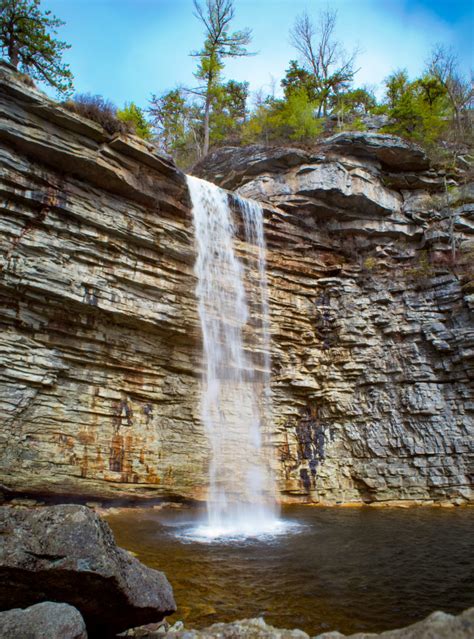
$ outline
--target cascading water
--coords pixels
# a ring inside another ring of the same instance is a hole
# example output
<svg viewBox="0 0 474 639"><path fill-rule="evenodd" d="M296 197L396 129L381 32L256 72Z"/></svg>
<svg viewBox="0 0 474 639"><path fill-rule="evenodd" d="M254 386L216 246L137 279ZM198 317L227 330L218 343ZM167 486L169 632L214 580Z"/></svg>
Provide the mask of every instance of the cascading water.
<svg viewBox="0 0 474 639"><path fill-rule="evenodd" d="M257 286L252 287L259 299L253 300L256 313L250 314L245 285L245 269L242 261L237 257L234 246L236 231L227 193L214 185L188 175L188 186L192 200L197 252L195 271L197 278L196 291L203 338L204 363L201 414L211 445L208 504L208 524L204 533L209 537L258 534L273 531L278 523L274 485L266 448L262 443L262 425L270 410L270 371L268 301L262 209L258 203L236 197L236 201L243 218L246 240L257 254ZM250 341L253 347L253 357L245 350Z"/></svg>

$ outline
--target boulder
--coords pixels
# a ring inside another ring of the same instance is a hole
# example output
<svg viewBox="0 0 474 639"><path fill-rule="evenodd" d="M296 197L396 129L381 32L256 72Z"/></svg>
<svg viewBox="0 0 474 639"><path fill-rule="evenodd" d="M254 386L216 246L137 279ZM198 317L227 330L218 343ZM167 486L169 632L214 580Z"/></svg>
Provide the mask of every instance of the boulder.
<svg viewBox="0 0 474 639"><path fill-rule="evenodd" d="M429 160L422 148L395 135L354 131L335 134L319 142L312 152L298 148L263 145L259 144L242 147L223 147L212 152L197 163L192 170L192 174L230 190L236 189L264 174L281 174L301 165L314 164L347 156L365 161L380 163L384 169L394 172L415 171L426 171L429 167Z"/></svg>
<svg viewBox="0 0 474 639"><path fill-rule="evenodd" d="M283 172L309 161L311 154L299 148L283 147L270 147L263 145L251 145L243 147L224 147L210 153L196 164L191 171L193 175L212 182L226 189L235 189L256 177L266 172L275 173Z"/></svg>
<svg viewBox="0 0 474 639"><path fill-rule="evenodd" d="M308 634L298 629L278 629L268 624L261 618L256 618L252 619L246 619L229 623L217 623L207 628L200 630L184 630L180 632L168 632L164 637L180 639L211 639L215 638L224 639L309 639ZM158 639L158 635L150 635L145 639Z"/></svg>
<svg viewBox="0 0 474 639"><path fill-rule="evenodd" d="M85 623L81 615L77 609L67 604L47 601L24 609L16 609L0 612L0 639L87 639L87 633Z"/></svg>
<svg viewBox="0 0 474 639"><path fill-rule="evenodd" d="M349 162L324 160L308 163L289 170L282 175L262 175L247 183L238 190L243 196L270 202L274 205L287 210L295 210L299 215L303 211L312 211L320 219L349 218L386 217L392 214L399 215L402 207L402 199L399 194L384 187L379 177L365 167Z"/></svg>
<svg viewBox="0 0 474 639"><path fill-rule="evenodd" d="M419 146L394 135L366 132L351 131L339 133L326 139L322 143L322 147L325 152L331 151L340 154L372 160L376 159L386 168L396 171L422 171L429 168L429 160L423 149Z"/></svg>
<svg viewBox="0 0 474 639"><path fill-rule="evenodd" d="M439 611L433 613L425 619L419 622L400 629L389 630L381 633L358 633L347 636L337 632L329 632L318 635L312 639L471 639L474 635L474 608L470 608L457 616L452 615Z"/></svg>
<svg viewBox="0 0 474 639"><path fill-rule="evenodd" d="M163 573L146 567L125 550L119 548L107 523L87 507L76 505L59 505L32 510L0 508L0 609L28 606L46 600L65 602L75 606L83 615L90 636L106 637L131 627L161 620L176 609L171 587Z"/></svg>

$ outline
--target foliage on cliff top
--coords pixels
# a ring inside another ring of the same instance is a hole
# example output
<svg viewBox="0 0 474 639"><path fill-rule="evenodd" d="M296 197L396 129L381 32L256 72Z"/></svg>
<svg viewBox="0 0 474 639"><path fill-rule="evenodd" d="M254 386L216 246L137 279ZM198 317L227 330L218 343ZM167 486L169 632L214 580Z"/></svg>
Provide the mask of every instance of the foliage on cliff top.
<svg viewBox="0 0 474 639"><path fill-rule="evenodd" d="M451 165L461 149L472 146L473 134L471 107L473 93L469 80L459 72L459 66L453 52L440 45L434 46L423 73L417 78L411 80L405 70L394 71L385 81L385 95L379 103L370 87L353 87L357 51L347 54L335 34L337 14L328 10L320 12L314 22L307 13L298 16L290 32L291 39L300 56L300 60L291 60L281 85L285 94L279 98L274 85L269 95L259 91L254 97L253 108L249 105L248 86L231 80L226 83L221 78L222 64L213 76L212 93L205 105L195 98L195 91L186 89L176 89L159 96L152 96L150 111L157 142L167 152L175 156L177 163L186 168L202 156L209 147L258 143L309 147L316 145L320 138L339 131L368 129L395 134L422 145L435 162ZM211 7L215 0L208 0L207 6Z"/></svg>
<svg viewBox="0 0 474 639"><path fill-rule="evenodd" d="M63 103L63 106L70 111L95 122L101 126L110 134L132 134L149 141L152 137L150 124L147 121L142 110L132 102L125 105L123 109L118 110L114 104L99 95L79 94L73 98Z"/></svg>
<svg viewBox="0 0 474 639"><path fill-rule="evenodd" d="M145 140L151 140L152 136L151 125L146 119L143 111L135 103L131 102L126 104L124 108L117 110L116 117L119 121L123 122L132 133Z"/></svg>
<svg viewBox="0 0 474 639"><path fill-rule="evenodd" d="M232 31L235 0L194 0L195 15L205 28L204 43L200 50L192 53L199 60L195 75L201 86L173 89L160 96L152 95L148 121L143 111L131 101L120 110L100 96L80 95L64 103L67 108L98 123L110 133L132 134L156 143L159 148L174 156L179 165L186 169L214 147L256 143L312 147L323 137L344 130L377 130L398 135L423 145L433 160L448 167L455 166L459 155L465 155L473 145L474 132L472 81L460 73L460 66L452 50L441 45L434 46L421 76L410 80L405 70L394 71L385 81L386 94L378 104L371 88L353 86L358 50L347 53L336 35L337 12L327 9L311 16L307 12L297 16L289 34L300 59L291 61L280 83L284 95L277 93L275 80L269 93L257 92L250 106L249 83L223 78L225 58L249 55L250 30ZM0 0L0 48L14 66L63 92L72 88L72 75L61 56L69 45L53 37L63 22L40 7L40 0Z"/></svg>
<svg viewBox="0 0 474 639"><path fill-rule="evenodd" d="M70 111L95 122L101 126L109 133L133 133L133 126L128 122L122 120L117 117L117 108L109 101L99 95L83 94L76 94L74 98L63 103L63 106Z"/></svg>

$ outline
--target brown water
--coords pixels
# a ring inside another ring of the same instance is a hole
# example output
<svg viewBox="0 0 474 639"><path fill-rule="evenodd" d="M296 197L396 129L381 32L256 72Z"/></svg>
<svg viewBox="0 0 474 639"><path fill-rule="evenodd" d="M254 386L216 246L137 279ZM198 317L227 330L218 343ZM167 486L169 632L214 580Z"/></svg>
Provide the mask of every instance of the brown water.
<svg viewBox="0 0 474 639"><path fill-rule="evenodd" d="M294 525L287 533L261 539L206 543L195 541L189 530L203 514L193 509L175 510L131 509L107 516L119 545L131 550L147 565L165 571L174 589L178 610L172 619L183 619L187 626L202 627L213 623L264 615L267 622L278 627L300 628L311 634L337 629L345 633L360 631L379 631L414 623L438 608L454 614L474 604L474 509L445 510L437 508L375 510L368 508L349 509L298 507L285 507L281 517Z"/></svg>

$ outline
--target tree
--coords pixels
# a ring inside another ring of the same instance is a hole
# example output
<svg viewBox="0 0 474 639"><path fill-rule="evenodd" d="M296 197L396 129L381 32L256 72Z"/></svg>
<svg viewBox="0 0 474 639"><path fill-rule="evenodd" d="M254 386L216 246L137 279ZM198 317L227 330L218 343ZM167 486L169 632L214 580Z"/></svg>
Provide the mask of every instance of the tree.
<svg viewBox="0 0 474 639"><path fill-rule="evenodd" d="M249 29L229 33L230 24L235 16L235 12L233 0L205 0L204 6L198 0L194 0L195 16L204 24L206 35L203 49L190 55L200 58L199 66L195 76L199 79L204 81L204 86L194 92L204 98L203 125L203 139L202 154L206 155L209 150L210 136L210 120L211 112L218 95L218 89L220 74L224 66L223 62L224 58L230 58L251 55L246 49L251 40L251 33Z"/></svg>
<svg viewBox="0 0 474 639"><path fill-rule="evenodd" d="M407 71L406 69L400 69L393 72L385 81L388 106L393 109L399 103L403 96L408 90L410 84Z"/></svg>
<svg viewBox="0 0 474 639"><path fill-rule="evenodd" d="M317 109L317 104L310 99L306 91L303 89L298 91L293 91L286 100L281 103L281 107L277 111L276 123L280 130L280 136L302 142L308 142L319 136L322 131L322 122L314 116Z"/></svg>
<svg viewBox="0 0 474 639"><path fill-rule="evenodd" d="M332 97L330 102L332 111L337 114L338 122L338 126L343 127L347 116L350 116L348 121L353 128L360 128L365 126L359 116L365 115L371 112L377 105L374 94L364 88L357 88L353 90L345 91L336 94Z"/></svg>
<svg viewBox="0 0 474 639"><path fill-rule="evenodd" d="M227 83L217 85L215 93L215 98L213 110L213 115L210 125L210 142L215 143L226 141L233 137L234 139L239 136L242 127L246 120L247 116L248 82L238 82L230 79Z"/></svg>
<svg viewBox="0 0 474 639"><path fill-rule="evenodd" d="M243 126L243 139L245 143L261 142L268 144L275 136L275 113L278 107L279 101L272 95L266 96L261 88L255 96L255 106L252 113Z"/></svg>
<svg viewBox="0 0 474 639"><path fill-rule="evenodd" d="M448 96L452 108L455 125L458 135L462 137L463 131L462 120L463 112L471 103L474 95L473 91L472 78L468 79L462 76L459 70L457 57L452 49L437 43L433 48L429 59L426 66L427 73L439 82L444 88Z"/></svg>
<svg viewBox="0 0 474 639"><path fill-rule="evenodd" d="M374 94L364 88L358 88L339 94L334 106L340 105L346 113L361 115L368 114L372 109L376 107L376 100Z"/></svg>
<svg viewBox="0 0 474 639"><path fill-rule="evenodd" d="M165 152L173 155L180 166L187 167L199 158L202 122L202 108L189 100L189 95L184 89L178 88L167 92L160 96L152 95L150 107L148 111L152 118L152 126L159 144Z"/></svg>
<svg viewBox="0 0 474 639"><path fill-rule="evenodd" d="M150 124L148 123L142 110L132 102L126 104L124 108L117 111L116 116L119 120L129 125L132 130L134 131L137 136L145 140L150 140L152 136Z"/></svg>
<svg viewBox="0 0 474 639"><path fill-rule="evenodd" d="M410 82L408 78L407 72L404 70L395 72L386 79L387 93L387 100L389 107L388 114L393 121L385 130L414 140L427 146L432 146L440 137L446 128L448 123L449 106L447 99L447 93L441 82L429 74Z"/></svg>
<svg viewBox="0 0 474 639"><path fill-rule="evenodd" d="M290 60L289 67L286 71L285 78L280 82L284 90L286 99L294 92L297 91L304 90L310 100L316 101L319 95L317 81L313 74L300 66L296 60Z"/></svg>
<svg viewBox="0 0 474 639"><path fill-rule="evenodd" d="M71 46L53 37L64 23L48 11L42 11L40 7L40 0L0 0L0 44L2 52L13 66L39 80L47 83L62 92L70 92L72 88L72 74L67 64L62 63L63 52Z"/></svg>
<svg viewBox="0 0 474 639"><path fill-rule="evenodd" d="M290 140L302 143L312 142L321 134L323 127L322 120L316 118L317 103L310 100L304 88L292 90L286 99L280 100L269 97L257 106L254 112L244 127L243 137L246 142L263 142L267 144L274 141L283 142Z"/></svg>
<svg viewBox="0 0 474 639"><path fill-rule="evenodd" d="M327 115L330 96L348 88L356 72L354 68L355 61L358 51L354 50L352 54L347 54L338 41L334 39L337 14L336 10L328 9L319 13L318 25L316 27L306 12L299 15L290 31L290 43L300 52L305 70L313 75L318 93L318 118L322 114Z"/></svg>
<svg viewBox="0 0 474 639"><path fill-rule="evenodd" d="M159 97L153 94L151 98L150 105L148 110L152 118L153 127L157 135L158 141L165 152L170 153L184 140L186 129L186 99L181 89L175 89L165 93Z"/></svg>

